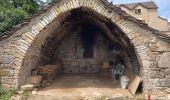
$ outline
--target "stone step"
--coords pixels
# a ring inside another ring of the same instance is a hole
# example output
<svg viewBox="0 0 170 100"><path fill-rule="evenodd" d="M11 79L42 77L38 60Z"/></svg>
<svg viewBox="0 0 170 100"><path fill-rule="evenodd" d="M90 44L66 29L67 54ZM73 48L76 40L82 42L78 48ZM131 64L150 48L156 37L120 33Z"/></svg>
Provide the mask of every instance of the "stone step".
<svg viewBox="0 0 170 100"><path fill-rule="evenodd" d="M27 100L126 100L129 98L123 97L113 97L115 96L111 97L95 97L97 96L93 97L79 97L81 96L74 97L70 97L72 98L68 97L56 96L42 95L33 95L29 96Z"/></svg>

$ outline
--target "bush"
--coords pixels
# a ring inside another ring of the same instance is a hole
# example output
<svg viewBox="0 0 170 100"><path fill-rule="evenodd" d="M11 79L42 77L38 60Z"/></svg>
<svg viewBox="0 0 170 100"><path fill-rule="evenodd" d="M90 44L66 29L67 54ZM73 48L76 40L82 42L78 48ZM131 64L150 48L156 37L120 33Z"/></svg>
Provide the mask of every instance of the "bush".
<svg viewBox="0 0 170 100"><path fill-rule="evenodd" d="M0 86L0 100L9 100L11 96L12 96L16 94L16 90L14 88L10 90L6 90Z"/></svg>
<svg viewBox="0 0 170 100"><path fill-rule="evenodd" d="M20 9L11 9L13 8L6 9L1 7L0 10L0 33L2 33L6 31L11 29L13 26L14 25L18 24L19 22L28 16L28 14L24 11Z"/></svg>
<svg viewBox="0 0 170 100"><path fill-rule="evenodd" d="M33 0L0 0L0 35L2 35L2 33L3 33L10 30L13 26L17 24L22 20L28 16L28 15L33 14L37 11L38 11L38 4Z"/></svg>

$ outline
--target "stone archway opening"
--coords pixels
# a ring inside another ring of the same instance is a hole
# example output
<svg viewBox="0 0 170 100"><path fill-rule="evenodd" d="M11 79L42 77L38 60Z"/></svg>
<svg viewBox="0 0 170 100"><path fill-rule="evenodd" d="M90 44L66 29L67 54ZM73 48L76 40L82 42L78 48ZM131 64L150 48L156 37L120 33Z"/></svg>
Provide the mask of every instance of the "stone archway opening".
<svg viewBox="0 0 170 100"><path fill-rule="evenodd" d="M50 25L39 34L34 41L29 49L28 49L26 57L24 58L23 67L24 67L20 74L21 74L20 79L24 80L18 83L23 84L28 76L30 76L32 71L34 71L38 69L38 73L43 73L48 72L48 68L52 68L56 67L57 71L52 71L54 72L50 74L57 76L53 78L56 78L60 75L70 75L75 74L79 76L83 74L94 75L103 75L111 78L111 73L110 69L120 64L124 66L122 73L122 75L125 75L132 79L137 75L141 76L140 71L140 65L137 58L134 48L129 39L121 30L120 28L109 19L88 8L81 7L81 8L74 9L61 14L54 22L54 23ZM43 76L45 81L54 76ZM44 68L46 70L40 70ZM115 78L117 79L117 75ZM43 74L46 75L48 74Z"/></svg>

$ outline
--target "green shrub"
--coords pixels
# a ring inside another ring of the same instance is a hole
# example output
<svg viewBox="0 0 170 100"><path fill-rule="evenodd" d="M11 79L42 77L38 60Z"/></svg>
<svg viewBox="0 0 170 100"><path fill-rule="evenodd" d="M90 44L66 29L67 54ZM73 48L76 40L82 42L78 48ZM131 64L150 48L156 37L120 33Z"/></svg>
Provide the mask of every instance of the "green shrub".
<svg viewBox="0 0 170 100"><path fill-rule="evenodd" d="M0 10L0 33L2 33L6 31L12 29L10 28L14 27L12 26L17 24L26 17L29 15L24 11L20 9L10 8L9 9L5 9L1 7Z"/></svg>
<svg viewBox="0 0 170 100"><path fill-rule="evenodd" d="M30 91L24 91L20 94L24 97L28 97L30 93Z"/></svg>
<svg viewBox="0 0 170 100"><path fill-rule="evenodd" d="M13 26L17 24L29 15L32 14L34 14L37 10L38 12L38 7L39 7L37 3L33 0L0 0L0 34L1 36L4 32L9 31L10 31L10 28L11 30Z"/></svg>
<svg viewBox="0 0 170 100"><path fill-rule="evenodd" d="M16 89L12 88L14 89L8 90L7 90L3 88L0 86L0 100L9 100L10 97L16 94Z"/></svg>

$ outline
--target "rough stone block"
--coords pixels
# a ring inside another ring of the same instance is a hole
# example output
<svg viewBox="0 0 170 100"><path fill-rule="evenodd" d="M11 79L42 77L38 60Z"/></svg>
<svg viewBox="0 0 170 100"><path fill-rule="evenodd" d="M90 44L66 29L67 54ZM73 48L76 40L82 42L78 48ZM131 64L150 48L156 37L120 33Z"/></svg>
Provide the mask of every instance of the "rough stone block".
<svg viewBox="0 0 170 100"><path fill-rule="evenodd" d="M170 52L165 52L167 53L163 53L160 57L159 61L158 62L158 66L161 67L170 67Z"/></svg>
<svg viewBox="0 0 170 100"><path fill-rule="evenodd" d="M19 95L14 95L16 96L13 96L9 99L12 100L24 100L24 98L23 97Z"/></svg>
<svg viewBox="0 0 170 100"><path fill-rule="evenodd" d="M155 41L158 42L158 46L157 50L161 52L170 52L170 47L169 43L161 40L157 41L159 40Z"/></svg>
<svg viewBox="0 0 170 100"><path fill-rule="evenodd" d="M42 76L38 75L36 76L31 76L27 78L27 83L35 84L39 84L42 80Z"/></svg>
<svg viewBox="0 0 170 100"><path fill-rule="evenodd" d="M166 87L170 87L170 79L165 79L163 83L164 86Z"/></svg>
<svg viewBox="0 0 170 100"><path fill-rule="evenodd" d="M9 90L11 89L11 85L9 84L3 84L1 85L4 89Z"/></svg>
<svg viewBox="0 0 170 100"><path fill-rule="evenodd" d="M33 84L26 84L22 86L21 87L21 91L29 91L33 90L34 86Z"/></svg>
<svg viewBox="0 0 170 100"><path fill-rule="evenodd" d="M3 76L12 76L14 74L13 71L14 70L8 69L0 69L0 74L1 78Z"/></svg>

